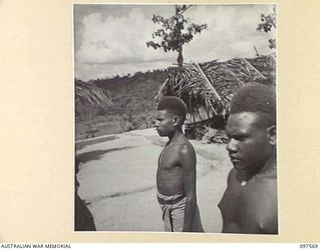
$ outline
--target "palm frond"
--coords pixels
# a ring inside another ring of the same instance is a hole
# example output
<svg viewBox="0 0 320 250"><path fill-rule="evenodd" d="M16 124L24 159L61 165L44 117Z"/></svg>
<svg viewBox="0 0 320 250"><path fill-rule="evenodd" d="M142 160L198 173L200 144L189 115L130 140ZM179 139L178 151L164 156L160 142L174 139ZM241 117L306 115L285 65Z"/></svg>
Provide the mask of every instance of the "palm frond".
<svg viewBox="0 0 320 250"><path fill-rule="evenodd" d="M91 83L86 83L78 80L75 84L76 84L75 89L75 100L77 104L84 105L98 105L102 106L107 105L111 105L112 103L111 96L110 92L109 92L98 87L95 84Z"/></svg>

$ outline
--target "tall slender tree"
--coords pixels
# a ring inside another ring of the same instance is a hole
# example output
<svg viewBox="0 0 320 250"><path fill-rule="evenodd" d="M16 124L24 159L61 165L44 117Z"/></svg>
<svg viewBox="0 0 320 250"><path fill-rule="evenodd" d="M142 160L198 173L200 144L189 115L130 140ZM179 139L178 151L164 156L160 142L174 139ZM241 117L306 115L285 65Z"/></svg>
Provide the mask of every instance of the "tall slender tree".
<svg viewBox="0 0 320 250"><path fill-rule="evenodd" d="M273 12L267 15L263 14L260 15L260 18L262 22L258 24L257 31L262 31L267 32L265 33L271 32L272 29L276 29L277 27L276 12L276 8L274 4L273 8ZM269 48L271 49L275 49L276 47L276 39L269 39Z"/></svg>
<svg viewBox="0 0 320 250"><path fill-rule="evenodd" d="M155 39L160 38L161 42L149 41L146 43L148 47L151 47L155 49L162 48L165 52L172 51L177 51L178 53L177 62L180 69L183 65L183 45L191 41L195 34L199 33L203 30L207 28L207 24L202 24L200 25L193 23L188 24L188 22L184 15L185 11L192 7L192 5L175 5L175 14L169 18L165 18L161 16L157 15L153 15L152 21L156 24L159 24L163 27L152 33L152 38Z"/></svg>

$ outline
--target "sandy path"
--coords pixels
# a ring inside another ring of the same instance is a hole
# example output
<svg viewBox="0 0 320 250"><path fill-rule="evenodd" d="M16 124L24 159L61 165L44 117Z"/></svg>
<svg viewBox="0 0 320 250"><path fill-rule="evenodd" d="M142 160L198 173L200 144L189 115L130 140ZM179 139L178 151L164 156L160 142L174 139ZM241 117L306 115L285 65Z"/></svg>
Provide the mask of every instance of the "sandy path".
<svg viewBox="0 0 320 250"><path fill-rule="evenodd" d="M163 225L161 219L161 212L156 199L156 188L155 184L156 176L157 159L166 140L158 136L152 128L144 130L133 131L119 135L115 139L91 144L77 151L84 161L77 176L80 183L79 195L88 202L96 223L97 230L106 231L163 231ZM225 189L227 174L231 167L225 149L225 145L202 144L200 141L191 141L197 152L197 187L198 203L205 232L220 232L222 223L220 213L217 205Z"/></svg>

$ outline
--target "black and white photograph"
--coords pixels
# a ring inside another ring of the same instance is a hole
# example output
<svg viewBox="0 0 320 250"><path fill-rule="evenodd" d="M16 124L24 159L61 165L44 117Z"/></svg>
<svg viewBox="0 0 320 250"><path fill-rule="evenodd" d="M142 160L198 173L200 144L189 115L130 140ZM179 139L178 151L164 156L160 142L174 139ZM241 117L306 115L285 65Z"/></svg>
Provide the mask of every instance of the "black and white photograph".
<svg viewBox="0 0 320 250"><path fill-rule="evenodd" d="M282 221L278 220L277 131L277 4L180 4L73 4L74 109L74 231L139 232L176 232L242 234L279 234Z"/></svg>

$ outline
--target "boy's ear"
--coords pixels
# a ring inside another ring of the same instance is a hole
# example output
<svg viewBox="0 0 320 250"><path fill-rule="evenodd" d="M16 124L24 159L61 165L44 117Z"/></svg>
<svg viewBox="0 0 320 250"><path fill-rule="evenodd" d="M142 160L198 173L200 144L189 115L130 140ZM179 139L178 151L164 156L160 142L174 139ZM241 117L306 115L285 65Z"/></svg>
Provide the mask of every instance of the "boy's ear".
<svg viewBox="0 0 320 250"><path fill-rule="evenodd" d="M276 126L272 125L274 126L271 126L267 128L267 132L269 137L269 141L270 145L275 146L276 144L277 139L276 130Z"/></svg>

